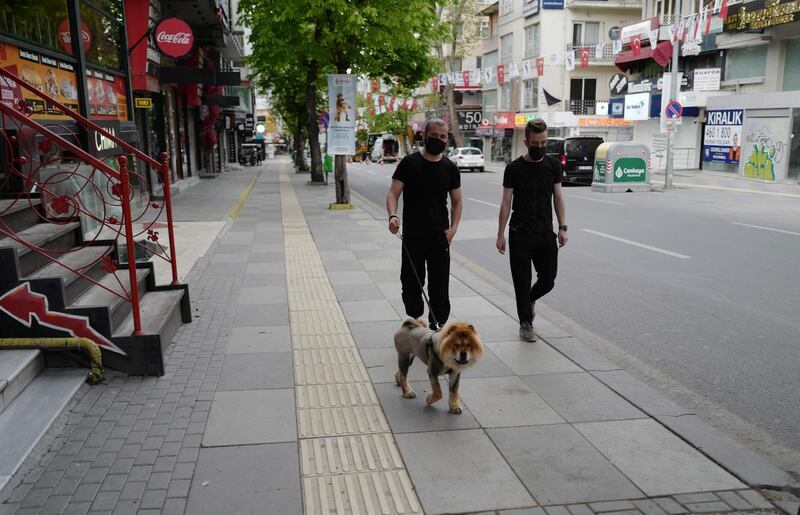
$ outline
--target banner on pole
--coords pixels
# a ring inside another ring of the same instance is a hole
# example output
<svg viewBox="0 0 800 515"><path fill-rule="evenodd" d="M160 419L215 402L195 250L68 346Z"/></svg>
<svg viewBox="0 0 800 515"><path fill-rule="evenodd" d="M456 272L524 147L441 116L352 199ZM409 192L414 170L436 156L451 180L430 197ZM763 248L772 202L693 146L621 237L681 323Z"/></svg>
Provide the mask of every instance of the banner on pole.
<svg viewBox="0 0 800 515"><path fill-rule="evenodd" d="M328 74L329 112L332 114L328 131L328 137L327 154L332 155L355 155L355 147L356 117L355 111L356 99L356 75L338 74Z"/></svg>

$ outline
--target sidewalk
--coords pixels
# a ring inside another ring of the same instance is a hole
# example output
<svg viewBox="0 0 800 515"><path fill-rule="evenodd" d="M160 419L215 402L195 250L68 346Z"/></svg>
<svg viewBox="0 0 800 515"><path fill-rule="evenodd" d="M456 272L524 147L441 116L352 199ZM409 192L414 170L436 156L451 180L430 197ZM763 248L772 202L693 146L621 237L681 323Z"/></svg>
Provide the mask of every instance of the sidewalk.
<svg viewBox="0 0 800 515"><path fill-rule="evenodd" d="M400 242L365 210L330 211L334 187L307 186L308 175L294 175L288 160L278 160L200 184L180 195L181 205L223 223L234 198L244 201L237 218L223 226L209 249L193 249L197 261L188 276L195 321L181 328L168 352L166 375L160 378L125 377L111 372L103 386L84 386L70 412L54 428L49 447L32 463L0 513L363 513L447 513L490 512L538 514L750 512L797 512L800 503L790 495L756 491L748 485L783 485L791 481L781 471L660 395L554 325L537 317L538 343L518 342L511 292L503 292L454 260L451 293L453 317L475 324L487 348L484 360L464 375L461 387L464 414L449 415L445 399L428 408L423 401L430 388L422 365L414 363L409 377L419 397L405 400L392 380L397 361L391 338L404 315L399 284ZM225 199L214 204L198 204L212 198Z"/></svg>

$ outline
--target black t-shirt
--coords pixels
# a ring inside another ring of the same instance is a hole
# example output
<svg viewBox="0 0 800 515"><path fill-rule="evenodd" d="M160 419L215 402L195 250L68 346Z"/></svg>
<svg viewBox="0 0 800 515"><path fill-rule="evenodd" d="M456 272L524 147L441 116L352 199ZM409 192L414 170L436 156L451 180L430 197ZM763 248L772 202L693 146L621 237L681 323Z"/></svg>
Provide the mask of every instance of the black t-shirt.
<svg viewBox="0 0 800 515"><path fill-rule="evenodd" d="M513 188L512 213L509 226L516 230L520 230L540 232L553 232L552 200L554 185L561 183L561 168L559 162L554 158L546 155L541 162L530 162L521 157L513 161L507 165L504 173L503 184L504 188Z"/></svg>
<svg viewBox="0 0 800 515"><path fill-rule="evenodd" d="M443 231L449 228L449 220L447 206L447 196L450 190L460 188L460 173L454 163L444 155L439 161L431 162L424 158L420 152L415 152L403 158L398 165L392 178L403 182L403 235L417 235L432 231Z"/></svg>

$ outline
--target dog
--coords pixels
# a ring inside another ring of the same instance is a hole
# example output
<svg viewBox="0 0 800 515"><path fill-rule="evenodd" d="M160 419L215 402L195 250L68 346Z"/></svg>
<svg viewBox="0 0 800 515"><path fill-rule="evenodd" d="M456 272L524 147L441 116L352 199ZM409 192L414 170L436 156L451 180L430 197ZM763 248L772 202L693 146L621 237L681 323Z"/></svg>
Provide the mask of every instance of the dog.
<svg viewBox="0 0 800 515"><path fill-rule="evenodd" d="M398 370L395 374L395 382L401 387L403 398L415 398L416 394L408 383L408 370L415 357L427 365L427 370L432 389L426 400L427 405L435 403L443 397L438 378L446 373L449 377L449 412L453 414L462 414L458 392L461 372L475 365L483 356L483 346L477 333L471 324L460 322L447 323L441 331L434 333L422 319L407 318L394 335L394 341L398 356Z"/></svg>

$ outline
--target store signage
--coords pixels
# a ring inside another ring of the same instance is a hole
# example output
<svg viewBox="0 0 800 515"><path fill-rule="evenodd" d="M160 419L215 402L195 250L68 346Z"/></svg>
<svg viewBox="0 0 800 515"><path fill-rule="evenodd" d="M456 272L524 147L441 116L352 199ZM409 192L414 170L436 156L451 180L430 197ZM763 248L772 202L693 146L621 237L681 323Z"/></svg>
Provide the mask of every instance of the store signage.
<svg viewBox="0 0 800 515"><path fill-rule="evenodd" d="M627 91L628 85L628 80L626 76L622 74L618 73L612 76L609 80L609 89L613 95L619 95L623 94Z"/></svg>
<svg viewBox="0 0 800 515"><path fill-rule="evenodd" d="M597 102L595 108L595 114L603 116L607 116L609 111L609 103L607 102Z"/></svg>
<svg viewBox="0 0 800 515"><path fill-rule="evenodd" d="M720 89L721 73L721 68L707 68L705 69L695 69L694 74L693 86L694 91L717 91Z"/></svg>
<svg viewBox="0 0 800 515"><path fill-rule="evenodd" d="M640 158L633 158L628 157L624 158L621 158L614 161L614 182L646 182L646 164L644 159Z"/></svg>
<svg viewBox="0 0 800 515"><path fill-rule="evenodd" d="M703 161L708 162L713 162L729 164L739 164L743 120L743 110L739 109L731 110L709 110L706 114L706 125L704 130L703 151Z"/></svg>
<svg viewBox="0 0 800 515"><path fill-rule="evenodd" d="M625 96L624 109L624 120L645 120L649 119L650 103L650 93L638 93L636 94L629 94Z"/></svg>
<svg viewBox="0 0 800 515"><path fill-rule="evenodd" d="M532 16L538 13L540 8L540 0L524 0L523 11L523 16L526 17Z"/></svg>
<svg viewBox="0 0 800 515"><path fill-rule="evenodd" d="M755 0L755 1L729 6L728 15L723 24L723 32L759 31L774 26L794 22L800 20L800 1L794 0Z"/></svg>
<svg viewBox="0 0 800 515"><path fill-rule="evenodd" d="M620 97L618 98L613 98L609 100L609 106L610 116L622 118L624 114L624 97Z"/></svg>
<svg viewBox="0 0 800 515"><path fill-rule="evenodd" d="M68 18L64 18L57 27L58 39L60 45L65 52L72 54L72 35ZM91 46L92 38L91 30L85 22L81 21L81 45L84 52L87 52Z"/></svg>
<svg viewBox="0 0 800 515"><path fill-rule="evenodd" d="M194 44L194 36L191 28L184 20L173 17L169 17L161 20L157 23L153 32L154 43L159 52L169 57L177 59L184 57L190 53Z"/></svg>
<svg viewBox="0 0 800 515"><path fill-rule="evenodd" d="M500 112L495 114L495 128L515 128L515 113L504 112Z"/></svg>
<svg viewBox="0 0 800 515"><path fill-rule="evenodd" d="M631 127L632 125L630 121L619 118L610 118L606 116L588 116L578 116L577 121L578 127Z"/></svg>
<svg viewBox="0 0 800 515"><path fill-rule="evenodd" d="M660 77L657 79L643 79L636 81L632 81L628 83L627 88L628 93L643 93L653 91L661 91L663 87L664 79ZM687 75L680 73L681 77L680 89L684 90L688 89L690 85Z"/></svg>
<svg viewBox="0 0 800 515"><path fill-rule="evenodd" d="M87 89L90 119L115 120L128 120L127 101L127 91L125 78L121 76L110 75L100 71L87 69L86 85Z"/></svg>
<svg viewBox="0 0 800 515"><path fill-rule="evenodd" d="M136 108L148 109L152 108L152 99L148 97L135 97L134 101Z"/></svg>
<svg viewBox="0 0 800 515"><path fill-rule="evenodd" d="M458 118L459 128L462 131L474 131L483 120L482 114L482 110L460 110L456 112Z"/></svg>
<svg viewBox="0 0 800 515"><path fill-rule="evenodd" d="M564 9L564 0L542 0L541 9Z"/></svg>
<svg viewBox="0 0 800 515"><path fill-rule="evenodd" d="M628 41L637 36L649 36L651 30L658 29L659 25L657 17L652 18L623 27L620 32L620 38L623 42Z"/></svg>

